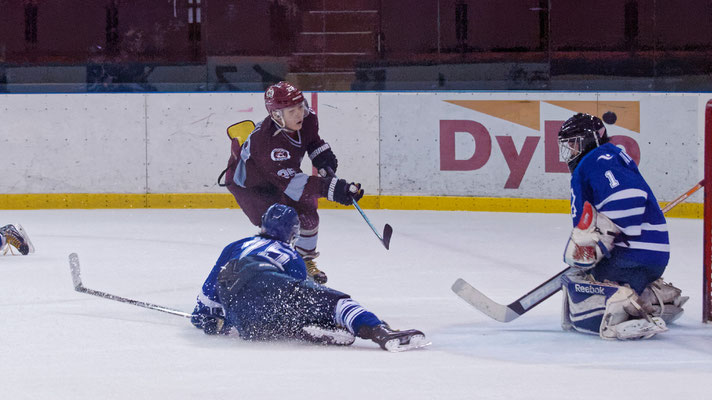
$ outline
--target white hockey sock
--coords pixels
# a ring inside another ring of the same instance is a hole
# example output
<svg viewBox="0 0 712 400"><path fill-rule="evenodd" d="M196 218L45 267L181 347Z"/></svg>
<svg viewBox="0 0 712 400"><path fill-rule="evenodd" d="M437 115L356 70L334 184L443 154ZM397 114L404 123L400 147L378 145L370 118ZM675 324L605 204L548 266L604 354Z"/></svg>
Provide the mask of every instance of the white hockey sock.
<svg viewBox="0 0 712 400"><path fill-rule="evenodd" d="M335 310L335 320L338 326L343 326L356 336L360 327L364 325L373 326L380 324L381 322L374 314L367 310L357 302L350 298L346 298L338 300Z"/></svg>
<svg viewBox="0 0 712 400"><path fill-rule="evenodd" d="M314 253L317 246L318 238L318 225L316 228L309 230L301 230L299 235L296 240L295 247L301 249L303 253Z"/></svg>

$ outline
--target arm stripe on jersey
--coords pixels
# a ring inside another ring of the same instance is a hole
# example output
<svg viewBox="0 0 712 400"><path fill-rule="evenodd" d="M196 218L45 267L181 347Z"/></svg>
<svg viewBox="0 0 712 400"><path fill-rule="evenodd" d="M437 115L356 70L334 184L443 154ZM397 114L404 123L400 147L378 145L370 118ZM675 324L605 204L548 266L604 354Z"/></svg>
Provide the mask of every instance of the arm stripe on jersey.
<svg viewBox="0 0 712 400"><path fill-rule="evenodd" d="M641 197L647 200L648 195L644 190L638 189L625 189L612 194L595 206L596 209L599 210L606 204L612 201L632 198Z"/></svg>
<svg viewBox="0 0 712 400"><path fill-rule="evenodd" d="M644 223L640 225L632 225L624 227L617 225L620 230L625 234L629 236L640 236L643 231L647 231L666 232L668 231L666 224L662 224L654 225L648 223Z"/></svg>
<svg viewBox="0 0 712 400"><path fill-rule="evenodd" d="M197 300L204 305L210 308L223 308L222 304L215 301L209 298L204 294L202 290L201 291L197 296Z"/></svg>
<svg viewBox="0 0 712 400"><path fill-rule="evenodd" d="M646 242L642 242L628 241L628 247L623 242L619 243L615 243L616 246L633 249L649 250L654 251L665 252L669 252L670 248L669 244L663 244Z"/></svg>
<svg viewBox="0 0 712 400"><path fill-rule="evenodd" d="M641 226L642 230L651 231L655 231L666 232L669 230L668 229L666 224L657 224L655 225L647 223L643 223Z"/></svg>
<svg viewBox="0 0 712 400"><path fill-rule="evenodd" d="M616 225L625 235L630 236L640 236L642 232L641 229L641 225L635 225L624 227L622 227L618 225Z"/></svg>
<svg viewBox="0 0 712 400"><path fill-rule="evenodd" d="M630 209L617 211L601 211L602 214L613 220L628 217L630 216L643 215L645 211L645 207L638 207Z"/></svg>

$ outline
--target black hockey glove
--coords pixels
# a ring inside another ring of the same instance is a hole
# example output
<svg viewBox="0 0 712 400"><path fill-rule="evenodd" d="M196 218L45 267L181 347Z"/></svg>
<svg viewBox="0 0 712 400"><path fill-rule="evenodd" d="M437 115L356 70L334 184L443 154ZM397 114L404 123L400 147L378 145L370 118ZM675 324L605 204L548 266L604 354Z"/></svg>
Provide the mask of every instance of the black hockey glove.
<svg viewBox="0 0 712 400"><path fill-rule="evenodd" d="M343 205L350 205L354 202L359 200L363 197L364 192L359 183L347 183L347 181L343 179L332 178L329 184L327 195L328 200L337 202Z"/></svg>
<svg viewBox="0 0 712 400"><path fill-rule="evenodd" d="M218 308L211 309L205 306L196 305L191 318L191 323L196 327L203 330L205 334L212 335L219 334L223 334L227 332L228 328L225 324L224 318L222 315L222 310Z"/></svg>
<svg viewBox="0 0 712 400"><path fill-rule="evenodd" d="M331 174L335 173L337 169L338 165L338 161L335 155L328 144L324 143L323 145L311 152L310 151L309 157L311 158L313 166L315 167L321 176L325 177L329 175L329 167L331 170Z"/></svg>
<svg viewBox="0 0 712 400"><path fill-rule="evenodd" d="M204 333L210 335L214 335L220 333L220 334L224 333L223 329L225 328L225 322L224 318L216 316L205 316L203 320L203 329Z"/></svg>

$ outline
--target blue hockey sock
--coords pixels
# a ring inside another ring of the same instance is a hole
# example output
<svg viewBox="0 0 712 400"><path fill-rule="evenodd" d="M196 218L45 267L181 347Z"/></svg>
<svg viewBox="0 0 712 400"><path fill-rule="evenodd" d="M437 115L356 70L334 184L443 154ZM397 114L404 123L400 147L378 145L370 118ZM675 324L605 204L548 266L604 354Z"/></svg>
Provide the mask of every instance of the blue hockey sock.
<svg viewBox="0 0 712 400"><path fill-rule="evenodd" d="M362 326L375 326L381 324L382 322L376 315L367 310L357 302L350 298L339 299L335 309L335 320L338 325L346 327L349 331L355 335L357 334Z"/></svg>

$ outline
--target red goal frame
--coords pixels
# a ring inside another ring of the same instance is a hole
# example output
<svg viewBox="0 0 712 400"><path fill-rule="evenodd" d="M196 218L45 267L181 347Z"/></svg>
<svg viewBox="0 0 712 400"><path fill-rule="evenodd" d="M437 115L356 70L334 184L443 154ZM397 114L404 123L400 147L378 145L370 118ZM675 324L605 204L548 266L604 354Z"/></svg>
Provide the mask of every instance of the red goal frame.
<svg viewBox="0 0 712 400"><path fill-rule="evenodd" d="M712 99L706 103L705 111L704 156L704 189L703 212L703 282L703 322L708 322L712 321Z"/></svg>

